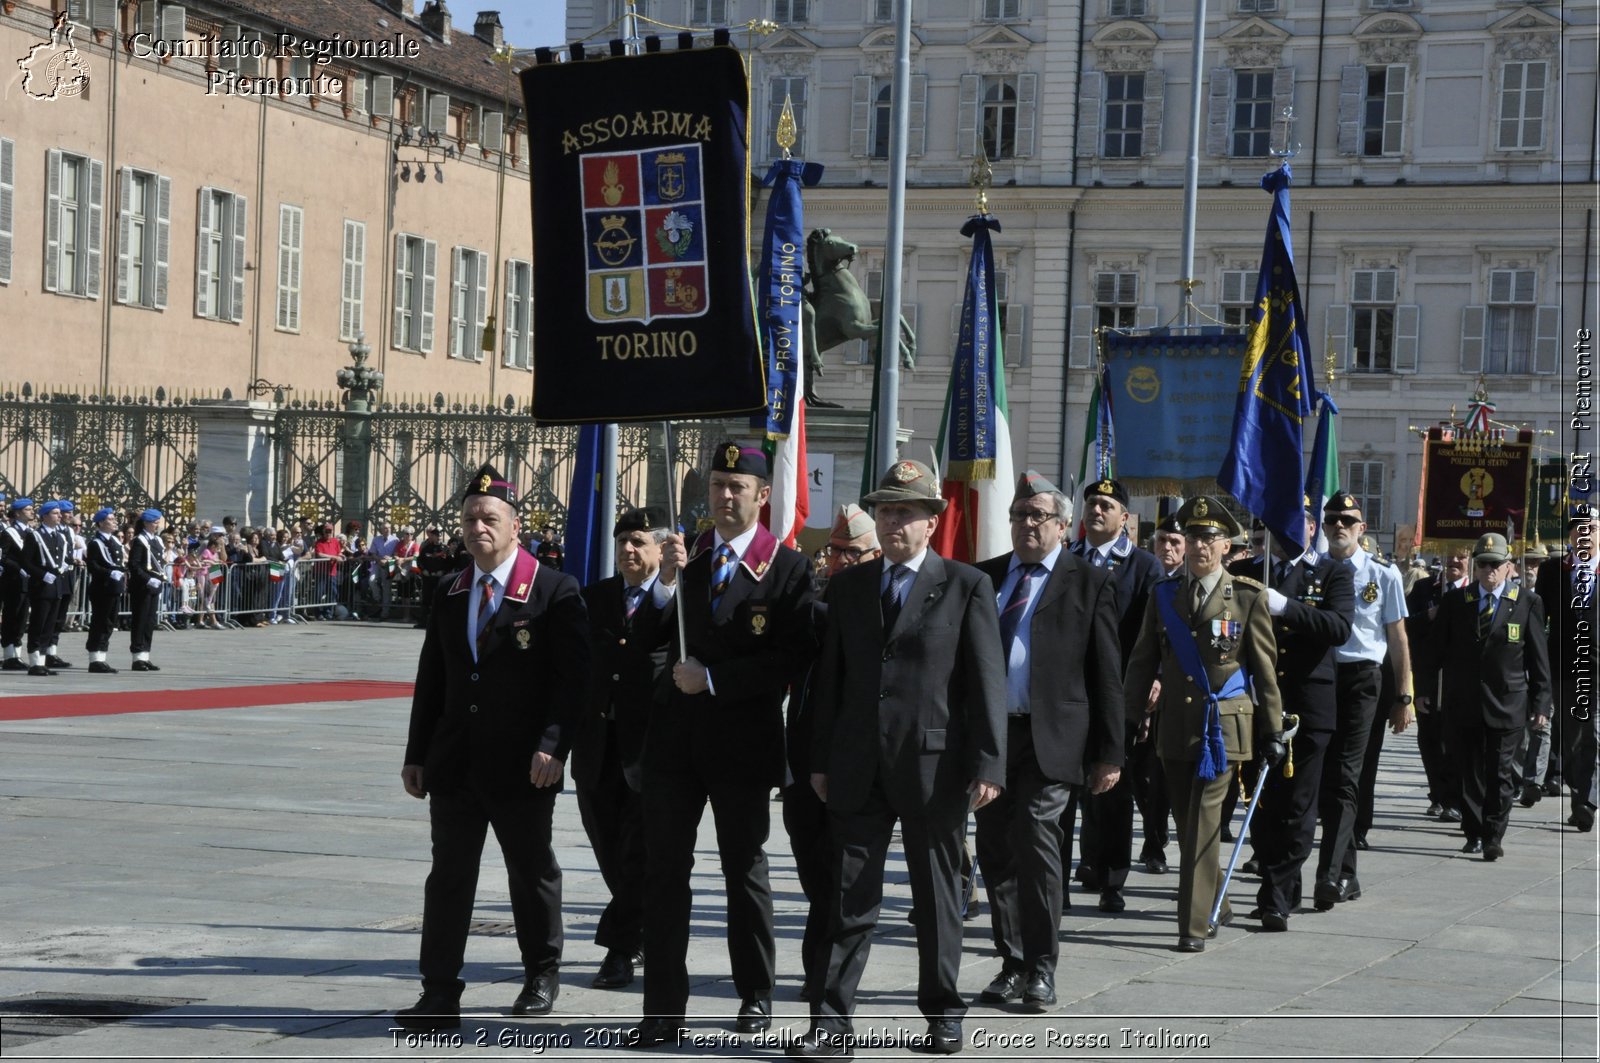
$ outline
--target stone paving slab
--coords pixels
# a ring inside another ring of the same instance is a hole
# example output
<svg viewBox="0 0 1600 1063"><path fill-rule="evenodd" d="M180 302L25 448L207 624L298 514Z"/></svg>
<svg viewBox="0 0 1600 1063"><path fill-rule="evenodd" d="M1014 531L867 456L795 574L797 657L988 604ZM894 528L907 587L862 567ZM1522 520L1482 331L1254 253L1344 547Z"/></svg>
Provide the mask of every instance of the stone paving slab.
<svg viewBox="0 0 1600 1063"><path fill-rule="evenodd" d="M409 701L393 699L0 722L0 1002L31 997L159 998L181 1002L158 1013L7 1046L7 1005L0 1003L0 1048L7 1058L356 1059L617 1058L613 1032L638 1017L640 985L612 993L587 988L602 955L591 936L606 896L569 792L557 800L555 842L565 873L567 945L557 1014L544 1022L511 1021L502 1016L520 981L514 939L476 933L469 944L464 1003L474 1012L459 1046L396 1042L388 1015L415 997L416 926L428 853L426 805L403 796L397 778ZM1286 934L1261 934L1249 919L1257 880L1237 878L1230 894L1239 919L1198 956L1174 953L1176 876L1131 875L1126 913L1105 916L1081 890L1064 920L1057 1010L1043 1017L975 1005L966 1017L967 1054L980 1058L1141 1059L1595 1058L1597 956L1596 837L1566 829L1560 800L1514 810L1505 859L1494 866L1459 854L1460 833L1420 816L1426 800L1413 736L1387 739L1371 850L1360 855L1364 898L1326 913L1300 912ZM0 673L0 699L21 694L159 689L338 679L409 679L421 634L395 625L321 624L256 631L158 634L158 675L89 676L76 669L48 682ZM690 955L692 1042L656 1058L774 1058L807 1024L798 989L798 944L806 908L774 802L771 861L778 935L777 1027L765 1044L733 1038L719 871L708 817L697 855ZM857 1058L910 1058L904 1037L922 1032L915 1006L916 961L903 859L891 858L882 919L862 990L858 1028L885 1028L890 1044L863 1050ZM971 1000L996 972L987 913L968 923L959 985ZM510 920L504 869L490 846L480 879L477 919Z"/></svg>

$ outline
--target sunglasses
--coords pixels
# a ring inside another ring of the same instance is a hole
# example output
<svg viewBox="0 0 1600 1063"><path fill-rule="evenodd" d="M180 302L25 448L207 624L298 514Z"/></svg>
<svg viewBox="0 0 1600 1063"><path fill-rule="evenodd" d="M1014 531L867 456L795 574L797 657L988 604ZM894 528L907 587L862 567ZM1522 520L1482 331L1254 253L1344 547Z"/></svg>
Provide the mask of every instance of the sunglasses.
<svg viewBox="0 0 1600 1063"><path fill-rule="evenodd" d="M1361 517L1345 514L1327 517L1327 523L1342 527L1352 527L1363 522Z"/></svg>
<svg viewBox="0 0 1600 1063"><path fill-rule="evenodd" d="M1502 561L1484 558L1475 560L1475 567L1481 569L1490 569L1497 568L1506 562Z"/></svg>

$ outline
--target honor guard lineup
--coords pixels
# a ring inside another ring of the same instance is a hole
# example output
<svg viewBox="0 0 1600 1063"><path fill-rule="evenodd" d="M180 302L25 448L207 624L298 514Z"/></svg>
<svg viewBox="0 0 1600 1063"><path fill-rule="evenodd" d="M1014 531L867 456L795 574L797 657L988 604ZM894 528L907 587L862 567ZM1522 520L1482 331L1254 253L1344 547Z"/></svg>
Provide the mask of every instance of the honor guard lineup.
<svg viewBox="0 0 1600 1063"><path fill-rule="evenodd" d="M955 989L962 956L962 858L971 819L1001 969L972 1004L1046 1012L1056 1007L1055 970L1076 944L1059 926L1071 867L1073 803L1085 807L1079 871L1114 915L1130 870L1135 804L1143 816L1142 872L1165 875L1168 832L1177 842L1175 948L1198 953L1235 919L1222 870L1232 794L1254 798L1243 873L1260 878L1250 919L1277 933L1306 908L1305 867L1322 832L1310 900L1319 913L1359 899L1361 778L1374 730L1405 731L1418 713L1443 720L1429 772L1431 815L1462 824L1466 852L1501 859L1526 733L1553 733L1544 603L1593 592L1594 567L1547 564L1537 591L1512 585L1505 538L1487 534L1470 551L1477 580L1445 589L1423 618L1409 615L1399 572L1372 551L1356 498L1342 494L1305 513L1307 543L1325 525L1329 551L1273 549L1223 564L1244 533L1222 500L1196 496L1157 526L1151 553L1133 544L1126 489L1110 478L1087 485L1083 537L1071 542L1072 500L1036 471L1020 477L1009 511L1013 551L971 567L928 549L946 505L936 473L917 461L897 461L861 503L840 509L819 572L758 522L770 492L766 455L729 440L715 448L706 476L713 526L689 544L658 509L629 510L615 525L616 575L582 590L515 548L515 534L468 537L477 564L450 587L424 646L403 781L412 795L430 797L435 840L422 937L423 998L396 1018L410 1032L458 1027L466 926L484 830L493 824L505 850L526 977L512 1014L541 1015L554 1009L561 953L560 872L549 849L550 813L570 749L580 814L611 896L595 933L606 954L590 985L619 990L644 973L643 1017L622 1036L627 1048L687 1044L689 880L698 823L711 805L726 897L729 967L740 998L731 1033L763 1037L772 1025L776 954L766 854L771 789L782 786L784 819L809 911L800 948L810 1031L784 1048L792 1058L853 1056L856 996L866 974L892 832L898 823L910 878L920 964L915 1000L928 1025L912 1046L935 1054L961 1051L968 1004ZM1574 788L1572 826L1589 831L1594 820L1593 724L1556 736ZM466 499L475 516L515 491L487 466ZM501 823L522 824L514 845Z"/></svg>

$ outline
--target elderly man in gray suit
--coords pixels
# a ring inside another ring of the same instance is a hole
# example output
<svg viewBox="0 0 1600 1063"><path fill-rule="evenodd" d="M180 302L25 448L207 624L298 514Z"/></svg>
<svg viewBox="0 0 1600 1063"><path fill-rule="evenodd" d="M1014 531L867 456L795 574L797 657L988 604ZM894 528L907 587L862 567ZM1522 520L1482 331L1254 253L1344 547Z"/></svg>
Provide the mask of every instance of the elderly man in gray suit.
<svg viewBox="0 0 1600 1063"><path fill-rule="evenodd" d="M985 806L1001 793L1006 763L1005 672L993 586L989 578L971 566L943 559L927 547L945 506L938 478L921 462L899 461L862 502L873 507L883 558L842 571L830 580L828 624L815 684L812 783L828 807L834 850L835 898L822 999L812 1005L813 1030L786 1050L792 1058L851 1056L850 1023L882 897L884 866L896 818L900 821L917 920L919 971L917 1002L929 1025L918 1047L937 1054L960 1051L966 1005L956 988L962 940L959 888L963 837L968 810Z"/></svg>
<svg viewBox="0 0 1600 1063"><path fill-rule="evenodd" d="M996 945L1003 958L1002 970L978 999L985 1004L1021 1003L1034 1011L1057 1004L1054 983L1063 895L1061 814L1075 786L1100 795L1116 784L1125 758L1117 588L1109 572L1066 550L1062 544L1071 516L1070 501L1049 481L1031 469L1020 479L1009 510L1013 551L977 565L996 586L1002 647L1007 656L1007 787L1002 796L977 813L977 856L989 897Z"/></svg>

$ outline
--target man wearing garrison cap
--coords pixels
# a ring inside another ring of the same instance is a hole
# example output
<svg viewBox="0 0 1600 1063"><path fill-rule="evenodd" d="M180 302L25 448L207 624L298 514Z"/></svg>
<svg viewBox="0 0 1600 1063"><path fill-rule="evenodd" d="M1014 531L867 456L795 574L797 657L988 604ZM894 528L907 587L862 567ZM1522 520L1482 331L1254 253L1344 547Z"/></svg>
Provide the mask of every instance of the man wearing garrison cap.
<svg viewBox="0 0 1600 1063"><path fill-rule="evenodd" d="M957 989L963 931L958 887L968 811L994 801L1006 782L1005 658L1001 649L993 585L988 576L970 566L941 558L927 546L946 505L938 476L918 461L893 463L863 503L872 508L883 557L842 571L830 580L828 621L812 699L815 715L811 755L812 785L828 807L836 904L821 999L812 1006L812 1030L787 1052L797 1057L849 1055L853 1009L882 900L884 863L896 819L900 822L917 921L919 968L916 1003L929 1025L918 1043L926 1051L948 1053L960 1050L966 1004Z"/></svg>
<svg viewBox="0 0 1600 1063"><path fill-rule="evenodd" d="M1013 551L977 565L995 585L1002 650L1007 660L1006 790L977 813L977 856L990 902L995 942L1003 957L1003 968L978 999L989 1004L1021 1003L1037 1011L1057 1004L1054 984L1063 896L1062 816L1071 788L1102 794L1117 782L1124 760L1124 719L1115 589L1110 574L1062 548L1072 510L1065 493L1031 469L1019 481L1008 511Z"/></svg>
<svg viewBox="0 0 1600 1063"><path fill-rule="evenodd" d="M1149 733L1164 767L1180 851L1178 903L1179 951L1201 952L1213 930L1207 926L1218 891L1222 801L1234 781L1233 767L1261 753L1270 767L1283 758L1282 705L1275 674L1276 649L1266 595L1256 581L1229 575L1221 564L1240 526L1218 500L1201 495L1186 502L1178 515L1185 528L1187 552L1186 574L1161 580L1152 592L1143 627L1125 674L1126 716ZM1232 913L1225 900L1219 913L1219 925L1231 922ZM1153 706L1150 693L1158 675L1162 683Z"/></svg>
<svg viewBox="0 0 1600 1063"><path fill-rule="evenodd" d="M1125 663L1139 635L1150 589L1161 576L1161 566L1152 553L1136 546L1126 531L1129 496L1124 486L1113 478L1104 478L1084 485L1084 536L1070 546L1071 552L1110 574L1115 588L1122 659ZM1088 888L1100 891L1099 910L1113 914L1126 908L1122 893L1132 861L1132 831L1136 796L1149 809L1162 807L1159 798L1140 792L1138 780L1125 773L1112 788L1101 794L1082 793L1083 825L1079 843L1080 855L1079 877ZM1148 830L1140 861L1152 872L1166 870L1165 857L1157 834ZM1064 829L1068 854L1073 810L1069 804ZM1133 749L1132 732L1124 733L1125 750Z"/></svg>
<svg viewBox="0 0 1600 1063"><path fill-rule="evenodd" d="M11 500L7 508L8 518L0 528L0 644L3 648L3 659L0 663L0 670L25 671L30 667L21 654L26 635L29 601L27 593L28 578L23 559L34 516L33 499L26 497L17 497Z"/></svg>
<svg viewBox="0 0 1600 1063"><path fill-rule="evenodd" d="M688 549L677 533L665 540L660 574L653 593L664 610L662 627L675 632L677 611L682 611L684 636L651 706L643 759L643 804L648 858L643 1021L628 1033L628 1043L638 1048L677 1042L690 994L687 954L691 915L690 879L700 823L708 802L712 807L727 905L727 941L734 987L739 999L735 1029L742 1034L770 1029L775 970L775 936L765 845L770 829L770 793L785 782L783 700L791 685L801 679L814 654L811 565L805 555L783 546L758 520L770 494L768 461L761 451L726 440L712 448L706 481L712 525Z"/></svg>
<svg viewBox="0 0 1600 1063"><path fill-rule="evenodd" d="M519 546L515 488L487 464L469 478L460 518L471 562L446 589L431 614L420 655L401 779L408 795L429 800L433 866L426 881L419 966L424 990L416 1005L396 1012L396 1022L407 1030L428 1032L459 1027L463 967L485 835L493 827L507 867L512 912L523 971L522 988L510 1007L512 1016L548 1015L557 999L562 948L561 871L552 847L552 813L588 679L587 619L577 580L539 563Z"/></svg>
<svg viewBox="0 0 1600 1063"><path fill-rule="evenodd" d="M672 531L660 506L626 511L613 527L616 574L590 584L583 592L589 616L591 661L587 698L572 753L572 774L581 820L611 898L599 918L594 941L607 950L591 987L618 990L632 983L641 956L646 903L645 872L647 867L641 799L643 745L654 687L666 665L665 630L652 592L659 573L661 545ZM556 544L545 538L540 549Z"/></svg>
<svg viewBox="0 0 1600 1063"><path fill-rule="evenodd" d="M40 524L31 530L25 542L23 565L28 575L29 616L28 631L29 675L43 677L55 675L57 669L72 666L57 655L55 642L58 613L66 604L66 576L71 566L70 541L62 526L61 502L49 501L40 506Z"/></svg>
<svg viewBox="0 0 1600 1063"><path fill-rule="evenodd" d="M94 533L86 549L85 559L89 577L89 600L91 615L86 646L90 656L89 673L114 673L118 671L107 662L111 632L115 625L120 599L127 582L127 572L123 545L117 534L118 521L113 507L102 507L93 514Z"/></svg>

